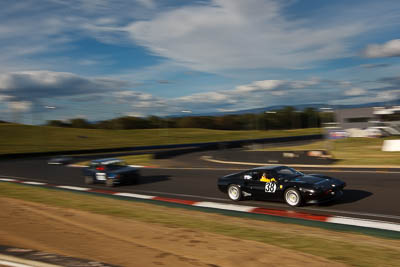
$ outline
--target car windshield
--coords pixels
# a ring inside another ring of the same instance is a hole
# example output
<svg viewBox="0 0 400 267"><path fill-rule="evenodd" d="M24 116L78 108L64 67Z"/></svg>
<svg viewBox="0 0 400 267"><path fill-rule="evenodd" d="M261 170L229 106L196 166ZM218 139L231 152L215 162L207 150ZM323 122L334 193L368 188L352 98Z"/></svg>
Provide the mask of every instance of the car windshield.
<svg viewBox="0 0 400 267"><path fill-rule="evenodd" d="M112 170L121 168L127 166L127 164L123 161L116 161L114 162L113 162L109 164L106 165L107 169L108 169Z"/></svg>
<svg viewBox="0 0 400 267"><path fill-rule="evenodd" d="M277 168L276 173L280 176L286 176L284 177L292 176L296 176L303 175L303 173L296 170L292 168L288 167L283 167L278 169Z"/></svg>

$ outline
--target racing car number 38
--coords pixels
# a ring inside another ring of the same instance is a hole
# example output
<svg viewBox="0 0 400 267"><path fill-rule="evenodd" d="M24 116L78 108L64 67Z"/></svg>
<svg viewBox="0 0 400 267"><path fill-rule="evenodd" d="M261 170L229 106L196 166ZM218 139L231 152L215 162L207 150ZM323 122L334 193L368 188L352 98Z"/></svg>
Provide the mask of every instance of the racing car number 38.
<svg viewBox="0 0 400 267"><path fill-rule="evenodd" d="M275 193L277 186L275 182L267 182L265 185L265 192L270 193Z"/></svg>

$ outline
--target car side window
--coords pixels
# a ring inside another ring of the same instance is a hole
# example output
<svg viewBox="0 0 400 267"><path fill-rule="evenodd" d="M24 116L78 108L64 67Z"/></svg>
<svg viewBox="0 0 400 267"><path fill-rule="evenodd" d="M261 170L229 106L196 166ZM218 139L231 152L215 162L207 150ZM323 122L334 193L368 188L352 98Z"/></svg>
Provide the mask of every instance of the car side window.
<svg viewBox="0 0 400 267"><path fill-rule="evenodd" d="M278 171L280 172L279 173L286 175L284 174L289 175L293 174L293 173L291 170L287 169L282 169Z"/></svg>
<svg viewBox="0 0 400 267"><path fill-rule="evenodd" d="M270 177L272 177L276 179L282 179L282 175L278 172L272 171L270 173Z"/></svg>
<svg viewBox="0 0 400 267"><path fill-rule="evenodd" d="M256 171L258 172L254 172L253 175L253 180L260 180L262 176L262 172Z"/></svg>

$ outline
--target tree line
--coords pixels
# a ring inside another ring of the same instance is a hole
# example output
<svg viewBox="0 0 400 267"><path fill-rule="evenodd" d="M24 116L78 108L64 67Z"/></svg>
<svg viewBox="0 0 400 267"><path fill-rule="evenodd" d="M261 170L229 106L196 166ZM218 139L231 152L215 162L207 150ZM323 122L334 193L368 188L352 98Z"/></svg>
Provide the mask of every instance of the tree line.
<svg viewBox="0 0 400 267"><path fill-rule="evenodd" d="M53 120L47 121L46 126L77 128L98 129L113 129L117 130L140 129L165 128L199 128L225 130L271 130L288 129L311 128L316 128L321 127L323 123L334 122L334 117L332 112L322 112L313 108L307 108L303 110L297 110L292 107L286 107L278 110L270 111L257 114L245 114L214 116L195 116L173 117L163 117L151 116L144 118L127 116L96 122L90 122L85 119L79 118L71 119L67 121Z"/></svg>

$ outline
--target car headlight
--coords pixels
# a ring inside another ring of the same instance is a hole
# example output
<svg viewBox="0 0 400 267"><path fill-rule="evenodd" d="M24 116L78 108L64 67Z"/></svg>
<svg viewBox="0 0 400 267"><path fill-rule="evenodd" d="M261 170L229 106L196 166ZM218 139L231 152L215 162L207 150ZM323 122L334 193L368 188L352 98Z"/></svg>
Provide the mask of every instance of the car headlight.
<svg viewBox="0 0 400 267"><path fill-rule="evenodd" d="M111 179L119 179L120 177L120 175L118 174L116 175L109 175L108 177Z"/></svg>

